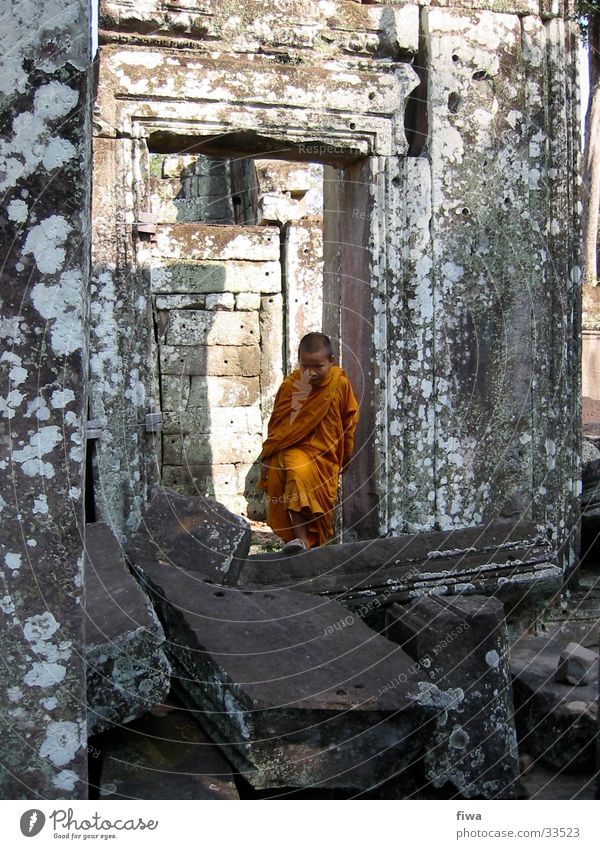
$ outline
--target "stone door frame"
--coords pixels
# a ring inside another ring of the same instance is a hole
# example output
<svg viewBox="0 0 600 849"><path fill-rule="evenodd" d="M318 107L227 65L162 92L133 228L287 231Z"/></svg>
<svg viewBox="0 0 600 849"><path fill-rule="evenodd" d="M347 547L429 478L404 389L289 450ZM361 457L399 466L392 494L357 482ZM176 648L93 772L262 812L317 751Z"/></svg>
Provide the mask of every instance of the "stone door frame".
<svg viewBox="0 0 600 849"><path fill-rule="evenodd" d="M330 300L337 298L338 320L334 310L324 317L325 331L349 343L340 356L361 401L361 420L356 438L357 454L344 480L343 503L344 539L375 537L387 529L388 510L387 487L387 408L386 391L388 367L387 314L387 281L396 263L386 230L387 215L400 204L401 190L395 177L397 156L405 153L404 112L406 98L419 82L409 65L401 64L372 75L372 90L354 95L352 105L362 107L349 112L333 108L340 95L332 81L330 103L311 103L309 108L290 108L277 101L276 90L267 109L263 103L228 104L226 111L205 99L200 105L164 100L156 101L149 93L134 97L113 89L106 103L106 82L99 106L104 118L109 118L112 132L130 139L132 160L128 181L121 186L123 204L129 195L131 214L149 209L145 180L150 152L216 153L209 145L216 138L234 139L236 150L219 150L220 156L255 153L291 161L314 161L339 168L339 190L335 192L337 206L328 209L330 244L344 243L340 256L330 256ZM101 73L111 76L106 69L117 49L108 46ZM134 245L138 270L144 267L144 250ZM338 75L353 77L349 69L326 72L335 80ZM148 60L149 52L142 48L133 52L143 54L149 65L159 59ZM198 146L190 152L190 141L197 140ZM163 148L166 138L172 147Z"/></svg>

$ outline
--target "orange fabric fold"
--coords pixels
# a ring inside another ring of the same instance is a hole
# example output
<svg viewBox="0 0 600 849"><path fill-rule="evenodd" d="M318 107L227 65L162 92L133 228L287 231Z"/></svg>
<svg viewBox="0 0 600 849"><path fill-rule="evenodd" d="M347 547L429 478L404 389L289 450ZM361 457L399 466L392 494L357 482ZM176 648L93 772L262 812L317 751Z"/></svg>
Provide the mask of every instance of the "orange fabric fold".
<svg viewBox="0 0 600 849"><path fill-rule="evenodd" d="M350 383L343 369L333 365L326 379L319 387L302 381L298 368L285 379L278 391L268 429L268 434L261 453L261 462L269 467L265 478L261 478L257 487L267 493L268 524L286 543L295 536L290 527L289 510L313 514L313 518L307 527L309 547L322 545L331 538L333 530L333 509L337 495L340 468L352 452L354 433L358 419L358 405Z"/></svg>

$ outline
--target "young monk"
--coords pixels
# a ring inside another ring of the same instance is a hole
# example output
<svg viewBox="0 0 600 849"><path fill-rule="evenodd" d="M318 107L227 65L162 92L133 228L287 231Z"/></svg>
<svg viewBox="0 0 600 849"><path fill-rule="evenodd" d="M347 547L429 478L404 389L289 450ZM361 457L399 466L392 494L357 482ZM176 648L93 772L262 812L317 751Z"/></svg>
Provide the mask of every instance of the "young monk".
<svg viewBox="0 0 600 849"><path fill-rule="evenodd" d="M323 545L331 538L333 509L337 494L339 475L350 458L353 448L354 433L358 419L358 405L350 383L342 368L334 365L330 339L322 333L309 333L301 339L298 352L299 368L285 379L278 390L268 428L268 435L261 452L261 478L257 487L267 493L268 522L273 530L286 544L283 550L288 553Z"/></svg>

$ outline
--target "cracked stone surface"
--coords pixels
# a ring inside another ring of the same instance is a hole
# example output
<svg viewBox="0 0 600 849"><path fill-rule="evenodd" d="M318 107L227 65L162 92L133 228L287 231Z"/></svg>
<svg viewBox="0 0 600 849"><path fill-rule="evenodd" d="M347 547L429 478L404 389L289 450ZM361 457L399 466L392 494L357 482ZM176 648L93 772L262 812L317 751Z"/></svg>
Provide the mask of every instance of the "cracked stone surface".
<svg viewBox="0 0 600 849"><path fill-rule="evenodd" d="M143 714L155 704L161 702L169 690L171 668L164 651L165 635L151 604L127 567L121 547L108 525L103 522L86 525L85 542L87 558L85 567L86 589L86 640L88 731L90 735L129 721Z"/></svg>

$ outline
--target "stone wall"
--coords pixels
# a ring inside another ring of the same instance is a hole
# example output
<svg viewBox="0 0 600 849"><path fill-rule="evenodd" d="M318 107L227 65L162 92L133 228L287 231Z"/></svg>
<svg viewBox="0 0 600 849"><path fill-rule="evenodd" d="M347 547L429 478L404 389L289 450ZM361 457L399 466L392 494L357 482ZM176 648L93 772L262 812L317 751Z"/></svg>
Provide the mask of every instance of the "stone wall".
<svg viewBox="0 0 600 849"><path fill-rule="evenodd" d="M264 517L263 497L256 491L257 463L276 391L283 377L285 354L291 367L295 364L299 333L321 328L322 296L322 224L320 218L305 218L309 191L315 192L314 179L307 164L247 159L233 160L206 156L151 154L149 160L149 210L157 233L140 237L138 256L143 275L149 279L154 318L160 408L163 413L163 430L159 458L161 481L165 486L186 493L212 496L239 514L253 518Z"/></svg>
<svg viewBox="0 0 600 849"><path fill-rule="evenodd" d="M282 303L278 228L266 227L200 227L196 225L175 225L159 228L157 243L152 248L150 278L157 319L161 402L164 419L162 450L162 484L183 491L212 496L243 515L257 515L254 465L260 452L265 419L282 373Z"/></svg>
<svg viewBox="0 0 600 849"><path fill-rule="evenodd" d="M87 410L87 334L89 270L90 97L88 68L90 61L89 12L87 2L65 4L49 0L22 3L4 16L0 39L0 90L1 100L0 159L2 255L0 334L2 338L0 412L2 451L0 485L0 519L3 525L0 546L0 651L3 661L0 713L2 721L0 792L1 799L58 799L87 798L86 717L83 604L84 445Z"/></svg>

